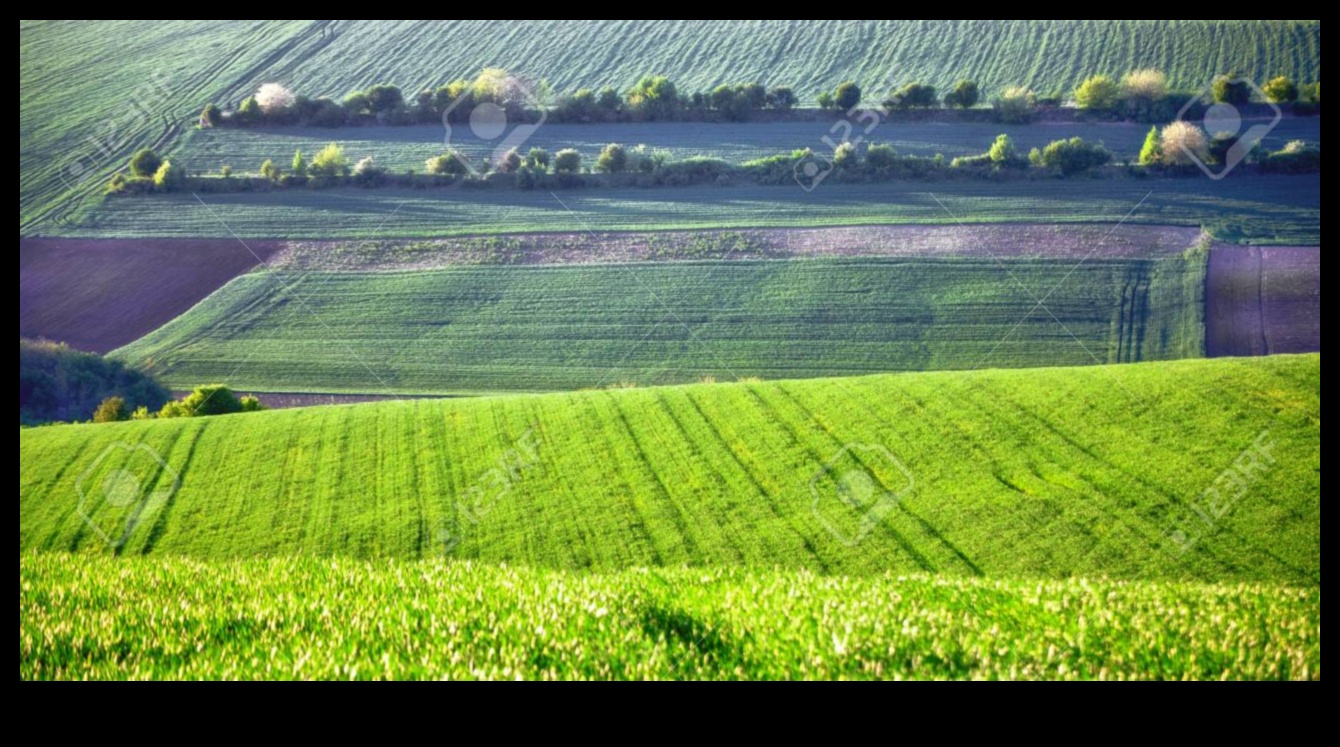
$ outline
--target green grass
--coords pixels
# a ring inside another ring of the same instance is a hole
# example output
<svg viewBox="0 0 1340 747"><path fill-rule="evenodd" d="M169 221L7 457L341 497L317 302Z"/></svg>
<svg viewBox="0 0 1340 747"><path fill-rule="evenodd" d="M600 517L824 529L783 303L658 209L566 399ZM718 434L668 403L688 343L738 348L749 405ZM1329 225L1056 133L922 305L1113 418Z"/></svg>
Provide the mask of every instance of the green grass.
<svg viewBox="0 0 1340 747"><path fill-rule="evenodd" d="M878 98L894 85L915 79L945 87L961 77L974 78L990 91L1025 83L1045 93L1068 90L1085 76L1144 67L1164 68L1177 88L1197 91L1216 75L1235 68L1260 81L1284 73L1302 81L1320 79L1320 21L505 21L340 21L334 39L322 35L321 21L72 20L20 22L20 233L46 233L78 220L99 201L97 190L137 147L155 146L170 152L207 101L233 104L265 82L282 82L305 94L339 96L374 83L395 83L410 91L475 74L484 66L502 66L551 83L556 91L610 85L625 89L643 74L669 74L687 91L752 80L796 87L806 100L846 79L858 80ZM144 88L156 73L161 83L155 88ZM132 111L131 100L146 113Z"/></svg>
<svg viewBox="0 0 1340 747"><path fill-rule="evenodd" d="M1209 227L1221 240L1298 246L1320 244L1320 176L1234 178L1217 183L1207 179L1149 180L1097 180L988 183L979 182L855 184L824 183L811 194L796 186L770 187L576 190L554 193L540 192L424 190L340 190L203 196L206 206L190 195L112 199L78 225L58 230L61 235L119 238L225 237L307 239L432 237L527 232L637 231L761 227L815 227L841 225L996 223L1117 223Z"/></svg>
<svg viewBox="0 0 1340 747"><path fill-rule="evenodd" d="M20 554L20 680L130 679L569 680L985 679L1146 680L1225 679L1320 680L1320 591L1251 585L1212 586L1069 581L1044 583L903 578L836 579L782 572L694 571L630 572L606 576L531 571L464 564L283 560L206 564L177 560L123 562Z"/></svg>
<svg viewBox="0 0 1340 747"><path fill-rule="evenodd" d="M1274 583L1320 587L1320 356L1006 372L938 373L800 382L742 384L317 408L198 420L58 427L20 431L20 551L113 554L97 531L123 542L115 554L228 559L301 556L408 559L449 558L562 570L614 571L642 567L806 569L829 575L932 574L963 577ZM1206 504L1205 495L1260 444L1269 449L1233 504ZM1196 507L1219 516L1211 525L1196 516ZM864 500L887 491L897 505ZM1180 531L1195 543L1174 541Z"/></svg>
<svg viewBox="0 0 1340 747"><path fill-rule="evenodd" d="M1204 357L1205 252L1156 260L862 259L521 267L471 267L394 273L260 272L238 278L186 314L112 355L181 390L215 380L245 391L408 394L575 390L622 383L657 384L691 383L703 377L786 379L910 371L1081 365Z"/></svg>
<svg viewBox="0 0 1340 747"><path fill-rule="evenodd" d="M238 174L258 172L267 158L286 169L296 149L310 155L334 140L344 146L351 159L373 156L380 165L402 173L411 168L423 173L425 161L444 152L444 129L440 125L419 127L372 127L338 130L306 128L191 130L172 158L192 171L216 173L227 164ZM565 148L577 148L591 166L607 144L645 145L651 150L668 150L676 158L703 156L720 158L736 164L807 148L827 150L820 139L829 134L830 123L823 122L731 124L661 123L568 125L547 123L527 143L526 147L542 147L553 153ZM984 154L999 134L1008 133L1022 153L1061 138L1079 137L1092 142L1102 142L1122 161L1134 161L1142 148L1150 126L1129 124L1051 124L1044 126L1015 126L995 124L959 124L889 123L867 136L867 142L892 144L901 154L953 157ZM1320 143L1320 117L1284 119L1263 141L1263 147L1275 152L1293 140ZM468 127L454 130L452 145L476 160L492 156L492 148L473 136Z"/></svg>

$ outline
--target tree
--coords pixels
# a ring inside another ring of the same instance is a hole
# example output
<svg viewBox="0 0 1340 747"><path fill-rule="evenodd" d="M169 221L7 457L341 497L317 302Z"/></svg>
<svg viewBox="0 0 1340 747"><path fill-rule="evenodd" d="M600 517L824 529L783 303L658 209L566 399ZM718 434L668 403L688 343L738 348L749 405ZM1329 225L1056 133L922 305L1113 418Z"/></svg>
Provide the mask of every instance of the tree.
<svg viewBox="0 0 1340 747"><path fill-rule="evenodd" d="M497 165L498 172L504 174L512 174L517 172L523 166L523 159L517 148L512 148L500 159Z"/></svg>
<svg viewBox="0 0 1340 747"><path fill-rule="evenodd" d="M1157 164L1162 160L1162 142L1158 127L1152 127L1148 134L1140 153L1139 158L1139 164L1143 166L1149 166Z"/></svg>
<svg viewBox="0 0 1340 747"><path fill-rule="evenodd" d="M268 159L262 163L260 170L261 175L270 182L277 182L280 176L279 170L272 160Z"/></svg>
<svg viewBox="0 0 1340 747"><path fill-rule="evenodd" d="M828 110L836 108L834 95L829 92L823 92L818 95L816 101L820 108L824 110Z"/></svg>
<svg viewBox="0 0 1340 747"><path fill-rule="evenodd" d="M309 170L311 175L315 177L323 177L327 178L345 176L349 173L348 160L342 147L335 143L330 143L319 153L313 158Z"/></svg>
<svg viewBox="0 0 1340 747"><path fill-rule="evenodd" d="M220 385L208 385L197 388L189 395L180 401L180 406L186 417L206 417L242 413L242 403L228 386Z"/></svg>
<svg viewBox="0 0 1340 747"><path fill-rule="evenodd" d="M1156 103L1167 97L1167 76L1163 72L1153 69L1144 69L1128 73L1123 77L1121 87L1121 98L1128 102L1138 102L1146 104Z"/></svg>
<svg viewBox="0 0 1340 747"><path fill-rule="evenodd" d="M1300 93L1298 85L1287 77L1281 76L1268 82L1262 89L1271 103L1282 104L1294 103L1299 99Z"/></svg>
<svg viewBox="0 0 1340 747"><path fill-rule="evenodd" d="M531 149L526 160L528 164L531 168L541 172L547 172L552 160L550 153L546 150L537 147Z"/></svg>
<svg viewBox="0 0 1340 747"><path fill-rule="evenodd" d="M263 113L258 102L254 96L244 99L240 106L236 118L241 124L247 125L259 123L263 117Z"/></svg>
<svg viewBox="0 0 1340 747"><path fill-rule="evenodd" d="M469 161L467 157L455 151L449 151L445 154L428 160L425 165L426 172L433 175L448 176L466 176L470 174Z"/></svg>
<svg viewBox="0 0 1340 747"><path fill-rule="evenodd" d="M386 173L386 169L376 164L374 157L368 156L358 162L353 171L353 176L356 183L363 186L376 186L384 180Z"/></svg>
<svg viewBox="0 0 1340 747"><path fill-rule="evenodd" d="M767 104L770 109L782 112L791 112L799 103L799 99L792 89L788 87L778 87L771 90L767 96Z"/></svg>
<svg viewBox="0 0 1340 747"><path fill-rule="evenodd" d="M308 174L307 164L304 156L301 150L297 150L293 158L291 168L294 176L300 179L306 178Z"/></svg>
<svg viewBox="0 0 1340 747"><path fill-rule="evenodd" d="M1228 76L1220 76L1213 84L1212 93L1215 102L1237 106L1245 105L1251 103L1252 91L1251 86L1236 75L1236 73Z"/></svg>
<svg viewBox="0 0 1340 747"><path fill-rule="evenodd" d="M938 91L933 87L914 82L908 84L894 94L885 104L885 109L933 108L938 105Z"/></svg>
<svg viewBox="0 0 1340 747"><path fill-rule="evenodd" d="M162 160L152 149L142 149L134 154L129 163L132 176L138 178L150 178L154 177L163 164Z"/></svg>
<svg viewBox="0 0 1340 747"><path fill-rule="evenodd" d="M1001 134L995 141L989 150L987 155L992 163L998 165L1003 165L1017 160L1017 151L1012 139L1008 134Z"/></svg>
<svg viewBox="0 0 1340 747"><path fill-rule="evenodd" d="M267 117L271 117L288 113L294 106L296 102L296 97L290 90L279 84L269 83L261 86L254 98L262 113Z"/></svg>
<svg viewBox="0 0 1340 747"><path fill-rule="evenodd" d="M879 170L889 169L897 166L897 154L894 148L887 144L873 144L867 149L866 158L867 165L872 169Z"/></svg>
<svg viewBox="0 0 1340 747"><path fill-rule="evenodd" d="M1112 154L1100 143L1091 145L1078 137L1053 142L1041 151L1040 162L1041 167L1059 170L1064 176L1071 176L1104 166L1112 161Z"/></svg>
<svg viewBox="0 0 1340 747"><path fill-rule="evenodd" d="M204 108L200 117L199 126L203 129L218 127L222 121L222 113L219 107L215 103L210 103Z"/></svg>
<svg viewBox="0 0 1340 747"><path fill-rule="evenodd" d="M555 157L554 164L554 169L557 174L577 174L581 172L583 159L581 153L574 149L565 149L558 152Z"/></svg>
<svg viewBox="0 0 1340 747"><path fill-rule="evenodd" d="M957 83L954 89L944 97L945 106L962 109L969 109L975 106L980 100L980 89L976 82L965 80Z"/></svg>
<svg viewBox="0 0 1340 747"><path fill-rule="evenodd" d="M856 146L849 142L843 142L838 145L835 150L832 162L834 167L845 169L855 168L859 163L859 153Z"/></svg>
<svg viewBox="0 0 1340 747"><path fill-rule="evenodd" d="M1209 140L1204 130L1188 122L1178 121L1167 126L1161 131L1162 153L1163 162L1175 166L1184 166L1207 162L1209 158Z"/></svg>
<svg viewBox="0 0 1340 747"><path fill-rule="evenodd" d="M1013 87L1007 89L992 103L997 119L1003 123L1020 124L1031 122L1037 116L1037 98L1032 90L1021 87Z"/></svg>
<svg viewBox="0 0 1340 747"><path fill-rule="evenodd" d="M387 114L403 107L404 103L403 95L400 89L393 85L380 84L369 88L365 93L368 103L368 108L372 114L379 115Z"/></svg>
<svg viewBox="0 0 1340 747"><path fill-rule="evenodd" d="M859 106L863 98L863 93L861 88L856 83L848 81L842 84L837 88L833 95L833 102L836 107L844 111L851 111Z"/></svg>
<svg viewBox="0 0 1340 747"><path fill-rule="evenodd" d="M372 102L365 92L355 92L348 95L344 100L342 106L351 115L356 117L370 115L372 112Z"/></svg>
<svg viewBox="0 0 1340 747"><path fill-rule="evenodd" d="M1077 103L1081 109L1093 111L1109 111L1115 109L1121 94L1121 88L1110 76L1100 75L1089 78L1076 89L1074 96Z"/></svg>
<svg viewBox="0 0 1340 747"><path fill-rule="evenodd" d="M671 120L676 117L680 108L680 102L675 84L664 76L646 76L627 95L627 102L631 110L642 118L652 120Z"/></svg>
<svg viewBox="0 0 1340 747"><path fill-rule="evenodd" d="M615 89L607 87L601 91L597 100L597 105L599 109L611 115L616 114L623 108L623 99Z"/></svg>
<svg viewBox="0 0 1340 747"><path fill-rule="evenodd" d="M768 104L768 93L763 85L756 83L745 83L737 87L737 97L741 99L753 110L763 110Z"/></svg>
<svg viewBox="0 0 1340 747"><path fill-rule="evenodd" d="M184 184L186 180L186 175L183 169L174 166L171 160L165 160L155 174L153 178L155 188L164 192L171 192L179 190Z"/></svg>
<svg viewBox="0 0 1340 747"><path fill-rule="evenodd" d="M118 396L112 396L102 401L93 414L93 423L104 424L124 421L128 419L128 414L125 400Z"/></svg>
<svg viewBox="0 0 1340 747"><path fill-rule="evenodd" d="M616 144L610 144L604 148L596 163L596 171L613 174L625 172L628 165L628 154L622 145Z"/></svg>

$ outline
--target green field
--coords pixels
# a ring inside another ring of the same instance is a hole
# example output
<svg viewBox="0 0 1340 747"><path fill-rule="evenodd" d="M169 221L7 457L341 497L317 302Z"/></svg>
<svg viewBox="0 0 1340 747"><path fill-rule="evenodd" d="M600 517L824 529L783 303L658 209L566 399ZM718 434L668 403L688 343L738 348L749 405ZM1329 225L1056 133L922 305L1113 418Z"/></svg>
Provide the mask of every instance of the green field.
<svg viewBox="0 0 1340 747"><path fill-rule="evenodd" d="M915 374L802 382L745 384L317 408L200 420L55 427L20 432L20 550L109 555L102 535L123 539L116 554L181 556L217 560L301 555L351 558L456 559L565 570L617 571L637 567L729 567L805 569L831 575L931 573L962 577L1281 583L1312 588L1320 583L1320 356L1001 372ZM1261 444L1269 448L1230 511L1204 506L1205 492ZM884 492L898 500L887 512L851 509ZM145 502L117 500L127 476L139 479ZM1197 517L1197 506L1219 516L1210 526Z"/></svg>
<svg viewBox="0 0 1340 747"><path fill-rule="evenodd" d="M513 391L559 391L631 383L640 385L690 383L703 377L787 379L909 371L1082 365L1203 357L1206 251L1158 259L1025 260L984 258L694 262L525 267L465 267L413 272L268 272L243 275L167 326L112 354L180 390L216 380L246 391L376 394L452 394Z"/></svg>
<svg viewBox="0 0 1340 747"><path fill-rule="evenodd" d="M823 184L810 194L796 186L662 189L604 189L545 192L359 189L203 196L205 205L190 195L111 199L80 224L57 231L60 235L115 238L171 238L222 237L306 239L433 237L528 232L637 231L763 227L988 223L1116 223L1208 227L1223 241L1303 246L1320 245L1320 176L1234 177L1218 183L1207 179L987 182L912 182L876 184Z"/></svg>
<svg viewBox="0 0 1340 747"><path fill-rule="evenodd" d="M1320 681L1320 591L1264 586L1210 586L1068 581L1044 583L907 578L831 579L806 574L684 571L632 572L607 576L530 571L461 564L282 560L208 564L177 560L123 562L20 554L20 679L343 679L347 680L908 679L1284 679Z"/></svg>
<svg viewBox="0 0 1340 747"><path fill-rule="evenodd" d="M1235 69L1260 81L1282 73L1303 81L1320 80L1320 21L512 21L470 20L446 21L48 21L20 20L20 232L45 233L77 220L98 202L98 190L136 148L154 146L169 153L207 101L234 104L265 82L283 82L306 94L339 96L374 83L395 83L409 91L473 75L486 66L501 66L550 83L557 92L608 85L625 88L647 73L670 75L686 92L752 80L795 87L808 103L820 91L852 78L882 97L886 89L915 79L944 87L961 78L975 78L989 92L1024 83L1046 93L1068 90L1087 75L1149 67L1164 68L1176 89L1199 90L1214 76ZM334 37L322 33L333 22Z"/></svg>
<svg viewBox="0 0 1340 747"><path fill-rule="evenodd" d="M311 156L332 141L340 143L354 161L372 155L380 165L401 173L411 168L423 173L425 161L445 151L445 133L441 125L422 127L368 127L336 130L313 128L191 130L172 154L173 160L194 172L215 173L226 164L237 174L257 173L266 159L286 167L297 149ZM827 150L821 139L829 134L830 122L782 122L733 124L661 123L568 125L546 124L527 142L526 147L543 147L552 153L568 147L581 151L590 167L607 144L646 145L649 150L667 150L676 158L703 156L720 158L736 164L807 148L820 152ZM899 153L929 157L940 153L949 158L983 154L1000 133L1009 134L1021 152L1043 147L1055 140L1076 137L1105 144L1120 161L1135 161L1144 143L1150 126L1130 124L1055 124L1041 125L886 123L867 137L867 142L892 144ZM1295 139L1320 144L1320 117L1284 119L1263 141L1263 147L1276 152ZM492 157L490 144L473 136L468 127L454 129L451 145L476 160Z"/></svg>

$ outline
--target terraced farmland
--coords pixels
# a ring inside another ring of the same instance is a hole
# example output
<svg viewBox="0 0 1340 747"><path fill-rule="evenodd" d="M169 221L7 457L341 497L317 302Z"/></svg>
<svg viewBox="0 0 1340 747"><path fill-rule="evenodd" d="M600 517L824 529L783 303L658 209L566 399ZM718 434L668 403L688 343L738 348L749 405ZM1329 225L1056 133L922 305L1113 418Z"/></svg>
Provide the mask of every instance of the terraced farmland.
<svg viewBox="0 0 1340 747"><path fill-rule="evenodd" d="M178 195L108 200L84 222L61 230L62 234L90 237L228 237L319 240L426 237L539 232L631 231L858 225L956 225L960 223L1114 223L1207 227L1222 241L1301 246L1320 245L1320 176L1245 177L1216 182L1205 179L1165 180L1096 180L989 183L976 182L856 184L825 184L810 194L796 186L662 189L599 189L552 193L539 192L420 190L338 190L204 196Z"/></svg>
<svg viewBox="0 0 1340 747"><path fill-rule="evenodd" d="M173 560L126 562L20 554L20 679L339 679L356 680L601 679L1269 679L1320 680L1320 592L1273 587L1055 582L966 581L925 578L828 579L806 574L678 571L597 576L443 564L281 560L210 564ZM131 634L143 644L127 650L123 642Z"/></svg>
<svg viewBox="0 0 1340 747"><path fill-rule="evenodd" d="M981 258L696 262L566 267L464 267L411 272L274 272L243 276L161 329L113 354L179 389L217 380L248 391L414 394L570 390L631 382L644 385L694 382L703 377L784 379L903 371L1074 365L1159 360L1204 356L1204 252L1185 258L1066 261Z"/></svg>
<svg viewBox="0 0 1340 747"><path fill-rule="evenodd" d="M423 172L425 160L440 155L445 147L445 132L441 126L419 127L370 127L335 130L315 128L235 129L191 130L172 156L193 171L214 173L227 164L237 173L257 173L266 159L285 165L298 149L310 155L335 140L355 159L373 155L380 165L401 173L411 168ZM784 122L731 124L659 123L567 125L546 123L526 145L555 151L576 147L592 165L606 144L645 145L652 150L667 150L676 158L703 156L720 158L736 164L806 148L822 151L831 123ZM1081 137L1090 142L1102 142L1122 161L1136 161L1149 130L1149 125L1119 124L1057 124L1037 125L886 123L867 138L871 142L888 143L904 154L953 157L983 154L999 134L1009 134L1023 153L1061 138ZM1263 140L1263 147L1277 151L1293 140L1320 144L1320 118L1286 118ZM473 135L469 128L455 128L451 145L477 160L491 157L493 147Z"/></svg>
<svg viewBox="0 0 1340 747"><path fill-rule="evenodd" d="M215 419L46 428L20 432L20 551L110 552L77 512L81 486L100 486L108 475L138 474L146 494L171 493L149 511L94 499L83 511L104 532L129 528L119 554L229 559L300 555L357 558L451 558L559 569L608 571L651 566L802 568L834 575L931 572L953 577L1072 578L1278 583L1320 586L1320 357L1307 356L1010 372L940 373L787 383L769 383L317 408ZM869 526L827 478L846 471L867 475L873 489L898 495L898 503ZM1257 457L1244 495L1206 525L1196 512L1209 488L1248 453ZM143 445L159 454L172 475L138 449L108 448Z"/></svg>

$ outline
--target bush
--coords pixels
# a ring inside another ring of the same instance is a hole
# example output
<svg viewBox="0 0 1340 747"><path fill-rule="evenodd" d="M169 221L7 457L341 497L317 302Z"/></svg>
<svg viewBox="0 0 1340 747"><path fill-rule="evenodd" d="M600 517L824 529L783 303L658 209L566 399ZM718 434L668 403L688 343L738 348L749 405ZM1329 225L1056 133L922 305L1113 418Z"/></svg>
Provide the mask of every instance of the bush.
<svg viewBox="0 0 1340 747"><path fill-rule="evenodd" d="M1296 102L1299 98L1300 92L1298 85L1286 77L1282 76L1269 81L1262 89L1271 103L1288 104Z"/></svg>
<svg viewBox="0 0 1340 747"><path fill-rule="evenodd" d="M675 84L664 76L647 76L642 79L627 96L627 103L631 111L640 118L653 121L662 120L674 120L678 115L681 105Z"/></svg>
<svg viewBox="0 0 1340 747"><path fill-rule="evenodd" d="M1163 72L1152 69L1147 69L1130 72L1122 78L1121 93L1122 99L1128 102L1143 102L1149 104L1161 101L1168 96L1167 76Z"/></svg>
<svg viewBox="0 0 1340 747"><path fill-rule="evenodd" d="M311 176L319 178L330 178L347 176L349 172L348 160L342 147L335 143L330 143L320 152L312 160L309 170Z"/></svg>
<svg viewBox="0 0 1340 747"><path fill-rule="evenodd" d="M993 103L993 107L996 117L999 122L1010 124L1023 124L1031 122L1036 118L1038 110L1037 99L1036 95L1029 89L1020 87L1014 87L1005 90Z"/></svg>
<svg viewBox="0 0 1340 747"><path fill-rule="evenodd" d="M555 157L554 164L554 172L560 174L577 174L581 172L583 163L583 158L581 153L574 149L566 149L558 152Z"/></svg>
<svg viewBox="0 0 1340 747"><path fill-rule="evenodd" d="M987 155L992 163L999 166L1006 165L1015 162L1018 158L1017 151L1011 137L1006 134L1001 134L995 141L989 150Z"/></svg>
<svg viewBox="0 0 1340 747"><path fill-rule="evenodd" d="M1180 121L1166 126L1160 134L1162 145L1162 163L1175 166L1188 166L1209 161L1209 145L1208 138L1204 130L1188 122Z"/></svg>
<svg viewBox="0 0 1340 747"><path fill-rule="evenodd" d="M468 158L463 154L449 150L446 154L429 159L425 164L426 173L439 176L468 176L471 172Z"/></svg>
<svg viewBox="0 0 1340 747"><path fill-rule="evenodd" d="M1309 145L1302 141L1292 141L1281 150L1268 155L1261 163L1262 170L1271 173L1301 174L1306 173L1320 173L1320 148Z"/></svg>
<svg viewBox="0 0 1340 747"><path fill-rule="evenodd" d="M178 403L181 414L176 417L207 417L242 413L242 403L229 387L222 385L208 385L196 388L193 392Z"/></svg>
<svg viewBox="0 0 1340 747"><path fill-rule="evenodd" d="M1093 144L1087 143L1081 138L1077 137L1053 142L1041 151L1039 165L1045 168L1057 170L1064 176L1072 176L1104 166L1111 162L1112 154L1100 143Z"/></svg>
<svg viewBox="0 0 1340 747"><path fill-rule="evenodd" d="M162 164L153 177L154 188L163 192L171 192L179 190L185 185L186 177L184 169L175 166L169 159Z"/></svg>
<svg viewBox="0 0 1340 747"><path fill-rule="evenodd" d="M261 86L254 99L262 114L268 117L284 115L292 110L296 102L296 97L290 90L279 84L269 83Z"/></svg>
<svg viewBox="0 0 1340 747"><path fill-rule="evenodd" d="M163 162L161 158L151 149L141 149L131 158L129 165L132 176L142 178L153 178L161 167Z"/></svg>
<svg viewBox="0 0 1340 747"><path fill-rule="evenodd" d="M99 424L121 422L128 419L128 413L125 400L118 396L113 396L102 401L93 414L93 422Z"/></svg>
<svg viewBox="0 0 1340 747"><path fill-rule="evenodd" d="M1082 83L1075 91L1075 100L1081 109L1093 111L1110 111L1115 109L1120 99L1121 89L1115 80L1108 76L1101 75L1090 78Z"/></svg>
<svg viewBox="0 0 1340 747"><path fill-rule="evenodd" d="M628 169L628 154L622 145L616 144L610 144L605 147L598 158L595 167L598 172L613 174L622 173Z"/></svg>
<svg viewBox="0 0 1340 747"><path fill-rule="evenodd" d="M260 172L263 177L272 183L278 181L281 175L279 170L272 160L268 159L261 164Z"/></svg>
<svg viewBox="0 0 1340 747"><path fill-rule="evenodd" d="M1212 88L1213 98L1216 103L1223 103L1238 106L1250 104L1252 95L1252 89L1246 82L1239 80L1239 75L1234 74L1227 76L1222 76L1215 80Z"/></svg>
<svg viewBox="0 0 1340 747"><path fill-rule="evenodd" d="M833 166L840 169L852 169L859 165L859 154L856 146L849 142L842 142L836 148L832 160Z"/></svg>
<svg viewBox="0 0 1340 747"><path fill-rule="evenodd" d="M216 104L210 102L203 110L199 122L199 126L204 129L218 127L222 122L222 112Z"/></svg>
<svg viewBox="0 0 1340 747"><path fill-rule="evenodd" d="M245 396L240 399L241 412L248 413L262 412L267 410L258 397L252 396Z"/></svg>
<svg viewBox="0 0 1340 747"><path fill-rule="evenodd" d="M826 110L830 110L836 108L835 100L836 100L833 94L828 92L824 92L817 95L816 102L821 109Z"/></svg>
<svg viewBox="0 0 1340 747"><path fill-rule="evenodd" d="M1139 164L1142 166L1148 166L1155 165L1161 162L1162 158L1162 143L1158 127L1152 127L1148 134L1140 153L1139 158Z"/></svg>
<svg viewBox="0 0 1340 747"><path fill-rule="evenodd" d="M369 88L364 94L367 100L367 108L373 115L387 115L404 107L404 98L400 89L393 85L380 84Z"/></svg>
<svg viewBox="0 0 1340 747"><path fill-rule="evenodd" d="M898 165L898 160L896 150L888 144L873 144L867 149L866 160L868 167L874 170L886 170L894 168Z"/></svg>
<svg viewBox="0 0 1340 747"><path fill-rule="evenodd" d="M935 108L939 103L937 90L933 87L914 82L908 84L894 94L884 102L884 107L889 110L923 108Z"/></svg>
<svg viewBox="0 0 1340 747"><path fill-rule="evenodd" d="M361 186L370 187L379 186L385 182L387 170L377 164L372 156L368 156L358 162L353 171L354 182Z"/></svg>
<svg viewBox="0 0 1340 747"><path fill-rule="evenodd" d="M235 118L238 123L244 125L252 125L257 124L263 119L263 113L255 97L247 97L241 104Z"/></svg>
<svg viewBox="0 0 1340 747"><path fill-rule="evenodd" d="M856 83L848 81L841 84L834 92L832 101L837 108L844 111L850 111L858 107L861 103L863 99L863 94L862 90Z"/></svg>
<svg viewBox="0 0 1340 747"><path fill-rule="evenodd" d="M551 165L552 157L548 151L538 147L531 149L526 160L529 167L541 173L546 173Z"/></svg>
<svg viewBox="0 0 1340 747"><path fill-rule="evenodd" d="M944 103L947 107L963 109L970 109L980 102L980 89L976 82L964 80L957 83L954 89L945 96Z"/></svg>
<svg viewBox="0 0 1340 747"><path fill-rule="evenodd" d="M777 87L768 92L767 97L767 108L781 112L791 112L799 103L799 98L790 87Z"/></svg>

